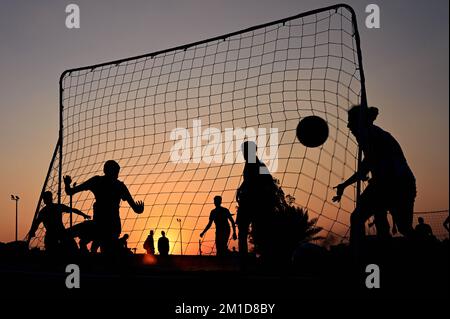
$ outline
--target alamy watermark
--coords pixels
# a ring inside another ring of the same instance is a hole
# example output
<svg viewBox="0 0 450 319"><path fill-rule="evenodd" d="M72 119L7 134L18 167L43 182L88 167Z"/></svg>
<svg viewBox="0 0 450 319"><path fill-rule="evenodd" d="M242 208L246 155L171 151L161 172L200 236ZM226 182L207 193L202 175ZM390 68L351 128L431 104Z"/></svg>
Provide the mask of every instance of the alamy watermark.
<svg viewBox="0 0 450 319"><path fill-rule="evenodd" d="M78 265L74 264L71 264L67 265L65 270L68 275L65 280L65 284L68 289L79 288L80 288L80 269Z"/></svg>
<svg viewBox="0 0 450 319"><path fill-rule="evenodd" d="M228 164L245 162L243 154L242 146L245 141L253 141L256 146L256 152L247 152L250 154L254 154L265 163L270 172L276 172L278 167L278 128L266 128L260 127L256 128L225 128L223 132L217 128L211 127L203 129L201 120L193 120L192 130L185 128L175 128L170 133L170 140L175 141L170 151L170 159L172 163L191 163L220 164L224 163ZM256 162L256 156L249 156L248 162L252 163ZM264 170L259 173L269 173Z"/></svg>
<svg viewBox="0 0 450 319"><path fill-rule="evenodd" d="M370 4L366 6L365 12L370 14L366 16L365 24L368 29L379 29L380 27L380 9L378 5L376 4Z"/></svg>
<svg viewBox="0 0 450 319"><path fill-rule="evenodd" d="M366 266L365 272L368 274L365 281L365 284L368 289L376 289L380 288L380 269L378 265L374 264L370 264Z"/></svg>
<svg viewBox="0 0 450 319"><path fill-rule="evenodd" d="M78 5L76 4L70 4L66 6L65 11L65 12L69 14L66 16L65 24L68 29L79 29L80 27L80 9Z"/></svg>

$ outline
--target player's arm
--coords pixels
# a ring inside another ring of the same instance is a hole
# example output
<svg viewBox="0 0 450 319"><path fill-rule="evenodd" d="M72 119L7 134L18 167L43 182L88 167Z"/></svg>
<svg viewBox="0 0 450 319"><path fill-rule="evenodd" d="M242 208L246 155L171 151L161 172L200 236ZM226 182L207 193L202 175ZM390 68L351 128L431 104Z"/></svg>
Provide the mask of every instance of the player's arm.
<svg viewBox="0 0 450 319"><path fill-rule="evenodd" d="M342 183L334 187L335 190L336 188L336 196L334 196L332 200L335 202L339 202L340 201L345 189L349 186L359 181L366 180L369 172L368 164L366 159L364 159L361 163L361 164L358 171L353 174L352 176Z"/></svg>
<svg viewBox="0 0 450 319"><path fill-rule="evenodd" d="M68 175L63 178L65 186L65 190L66 194L70 196L82 191L89 190L92 183L92 181L94 177L79 185L72 187L71 186L72 181L71 176L68 176Z"/></svg>
<svg viewBox="0 0 450 319"><path fill-rule="evenodd" d="M428 226L428 235L430 236L434 236L432 228L429 224Z"/></svg>
<svg viewBox="0 0 450 319"><path fill-rule="evenodd" d="M233 240L236 240L237 239L236 230L236 226L233 218L230 212L228 210L228 218L230 221L232 225L233 233L232 238L233 236Z"/></svg>
<svg viewBox="0 0 450 319"><path fill-rule="evenodd" d="M128 202L128 203L135 213L140 214L144 211L144 202L142 201L134 201L128 189L125 185L123 185L122 198L122 200L124 200Z"/></svg>
<svg viewBox="0 0 450 319"><path fill-rule="evenodd" d="M200 233L200 237L203 237L205 233L209 230L212 225L213 222L212 213L210 215L209 221L204 230Z"/></svg>
<svg viewBox="0 0 450 319"><path fill-rule="evenodd" d="M35 234L38 227L42 221L41 214L39 213L37 217L33 222L29 232L27 235L27 240L28 242L31 238L35 237Z"/></svg>
<svg viewBox="0 0 450 319"><path fill-rule="evenodd" d="M86 219L90 219L91 218L90 216L75 208L72 208L72 212ZM70 207L66 205L62 204L61 205L61 211L66 213L70 213Z"/></svg>

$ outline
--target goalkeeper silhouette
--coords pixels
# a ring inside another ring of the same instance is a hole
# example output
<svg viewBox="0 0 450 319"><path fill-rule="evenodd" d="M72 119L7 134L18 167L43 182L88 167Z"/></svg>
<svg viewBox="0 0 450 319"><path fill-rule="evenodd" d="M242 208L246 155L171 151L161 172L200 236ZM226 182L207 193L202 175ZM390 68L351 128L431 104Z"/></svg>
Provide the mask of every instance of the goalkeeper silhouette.
<svg viewBox="0 0 450 319"><path fill-rule="evenodd" d="M414 203L416 195L416 187L415 178L405 158L399 143L387 132L373 124L378 114L378 109L373 107L368 108L357 105L348 111L348 127L356 139L364 154L363 160L358 171L344 182L336 186L337 194L332 201L339 201L346 187L360 180L365 180L368 173L371 172L371 178L351 216L350 243L358 249L365 236L365 222L376 212L390 211L394 222L400 233L407 237L413 236L413 229L412 224Z"/></svg>
<svg viewBox="0 0 450 319"><path fill-rule="evenodd" d="M63 204L57 204L53 203L53 193L47 190L43 195L43 200L45 205L40 211L37 217L33 222L28 235L28 240L35 236L35 232L40 224L43 223L46 230L46 232L44 240L45 250L51 253L76 247L76 244L68 231L64 226L62 220L62 213L70 213L70 211L87 219L91 218L79 210L71 208Z"/></svg>
<svg viewBox="0 0 450 319"><path fill-rule="evenodd" d="M140 214L144 211L144 203L140 201L135 202L125 184L118 180L120 168L119 164L111 159L104 163L104 176L95 176L75 187L71 187L72 180L70 176L64 176L65 190L68 195L72 195L82 191L91 191L95 197L95 202L93 206L93 222L95 238L91 238L100 246L102 253L116 252L120 250L119 243L119 237L121 233L121 223L119 209L121 200L127 201L135 213ZM86 236L80 235L80 238Z"/></svg>

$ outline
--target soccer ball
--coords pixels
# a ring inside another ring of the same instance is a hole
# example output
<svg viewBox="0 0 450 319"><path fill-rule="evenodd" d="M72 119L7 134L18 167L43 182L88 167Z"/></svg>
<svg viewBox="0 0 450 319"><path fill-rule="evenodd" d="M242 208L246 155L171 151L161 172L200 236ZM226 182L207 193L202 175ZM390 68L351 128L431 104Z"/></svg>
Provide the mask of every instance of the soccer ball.
<svg viewBox="0 0 450 319"><path fill-rule="evenodd" d="M297 127L296 132L297 137L301 144L305 145L304 146L312 148L320 146L326 141L328 137L329 131L328 125L326 121L320 117L316 116L307 116L300 121Z"/></svg>

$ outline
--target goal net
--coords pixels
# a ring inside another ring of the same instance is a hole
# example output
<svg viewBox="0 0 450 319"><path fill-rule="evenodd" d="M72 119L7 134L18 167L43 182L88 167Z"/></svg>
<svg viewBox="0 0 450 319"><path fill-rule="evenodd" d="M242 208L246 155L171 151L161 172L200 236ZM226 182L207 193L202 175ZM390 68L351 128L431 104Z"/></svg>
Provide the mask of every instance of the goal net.
<svg viewBox="0 0 450 319"><path fill-rule="evenodd" d="M140 56L64 71L60 81L60 136L43 189L53 192L59 202L69 205L69 198L64 191L62 176L69 175L79 184L96 175L103 175L103 163L112 158L121 165L119 179L126 184L134 199L145 201L144 214L136 215L125 201L121 205L122 234L129 234L128 246L142 253L144 242L150 230L155 230L155 242L163 230L170 241L170 253L176 254L215 254L214 226L201 241L199 235L208 222L214 196L223 196L223 206L236 213L236 191L241 182L244 163L240 149L243 140L257 141L259 158L266 163L273 176L278 179L284 192L294 197L296 205L307 209L311 217L318 217L318 226L323 227L323 235L339 240L346 239L349 226L349 216L355 205L356 189L346 191L341 203L332 203L333 187L355 172L358 160L357 144L346 127L347 111L352 105L360 103L365 95L358 34L354 13L349 6L339 5L309 12L203 41ZM329 137L321 147L307 148L296 139L296 128L301 118L315 114L326 120L329 127ZM92 215L94 198L91 192L82 192L73 196L73 207ZM45 230L41 226L30 243L32 247L42 247ZM74 224L81 222L80 217L73 215ZM237 247L237 242L231 240L229 248ZM43 206L40 199L37 211Z"/></svg>

